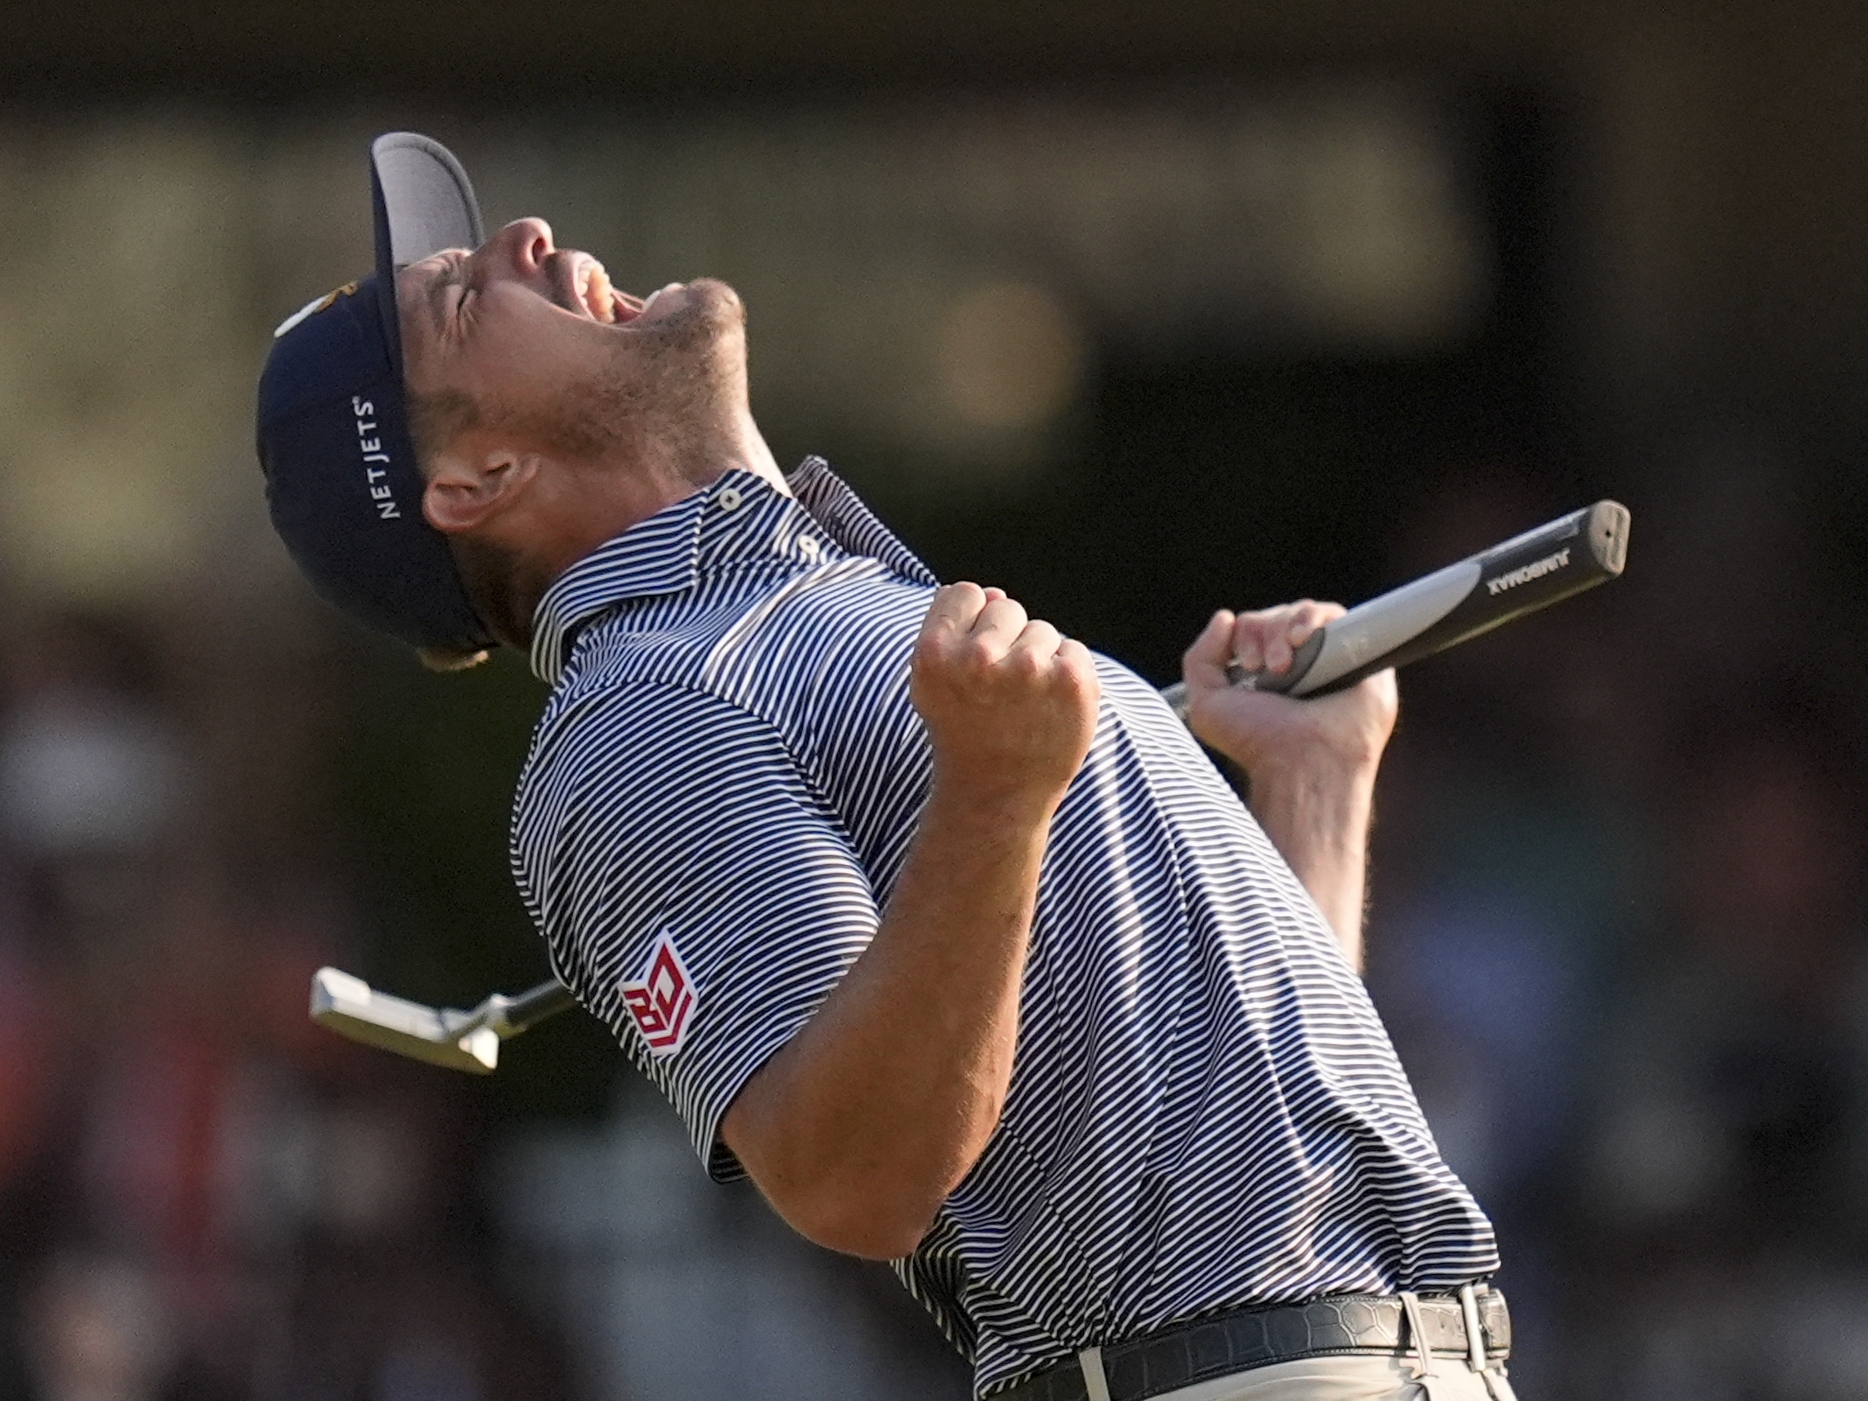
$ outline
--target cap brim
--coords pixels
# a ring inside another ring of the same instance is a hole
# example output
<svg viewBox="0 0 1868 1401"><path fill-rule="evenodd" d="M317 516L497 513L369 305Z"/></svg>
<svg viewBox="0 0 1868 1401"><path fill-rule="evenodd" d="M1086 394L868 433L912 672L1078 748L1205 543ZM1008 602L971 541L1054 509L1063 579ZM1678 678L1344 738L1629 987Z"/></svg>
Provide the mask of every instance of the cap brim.
<svg viewBox="0 0 1868 1401"><path fill-rule="evenodd" d="M403 267L447 248L477 248L485 241L480 214L471 183L459 162L444 146L428 137L410 132L393 132L376 138L371 147L377 281L386 343L398 375L402 372L402 346L396 314L395 275Z"/></svg>

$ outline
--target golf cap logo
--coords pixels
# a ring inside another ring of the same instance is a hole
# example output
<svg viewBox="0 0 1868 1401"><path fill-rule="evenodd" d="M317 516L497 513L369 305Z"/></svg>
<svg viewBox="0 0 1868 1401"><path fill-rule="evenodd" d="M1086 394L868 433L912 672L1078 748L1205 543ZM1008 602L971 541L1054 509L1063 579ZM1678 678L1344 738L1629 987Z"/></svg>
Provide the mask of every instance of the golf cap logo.
<svg viewBox="0 0 1868 1401"><path fill-rule="evenodd" d="M384 440L375 418L376 410L373 401L352 395L351 404L354 417L366 487L379 519L392 520L402 518L388 481L388 468L391 460L384 449Z"/></svg>
<svg viewBox="0 0 1868 1401"><path fill-rule="evenodd" d="M311 301L280 323L273 333L273 339L279 339L307 318L332 306L340 297L356 293L360 284L352 281Z"/></svg>
<svg viewBox="0 0 1868 1401"><path fill-rule="evenodd" d="M669 935L664 934L651 951L646 970L639 982L622 982L620 992L651 1055L659 1059L675 1054L680 1048L697 1002L693 981Z"/></svg>

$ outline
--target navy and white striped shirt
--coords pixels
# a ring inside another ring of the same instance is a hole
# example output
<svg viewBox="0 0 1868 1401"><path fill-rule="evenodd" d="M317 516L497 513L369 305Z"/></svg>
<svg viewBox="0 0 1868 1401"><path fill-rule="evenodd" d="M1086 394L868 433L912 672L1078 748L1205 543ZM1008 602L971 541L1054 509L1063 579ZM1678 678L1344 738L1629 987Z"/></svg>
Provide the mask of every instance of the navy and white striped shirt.
<svg viewBox="0 0 1868 1401"><path fill-rule="evenodd" d="M1491 1226L1442 1160L1364 988L1302 885L1151 686L1100 656L1102 694L1094 744L1052 824L1026 967L1016 1064L1001 1120L983 1155L897 1272L974 1364L977 1392L999 1389L1074 1351L1228 1307L1336 1293L1451 1288L1496 1270ZM532 665L554 688L520 783L512 831L515 874L560 975L674 1102L713 1176L741 1175L717 1130L738 1089L804 1024L869 942L905 861L929 783L929 744L908 696L909 655L937 581L817 459L790 478L795 500L740 472L634 526L574 566L547 593L538 608Z"/></svg>

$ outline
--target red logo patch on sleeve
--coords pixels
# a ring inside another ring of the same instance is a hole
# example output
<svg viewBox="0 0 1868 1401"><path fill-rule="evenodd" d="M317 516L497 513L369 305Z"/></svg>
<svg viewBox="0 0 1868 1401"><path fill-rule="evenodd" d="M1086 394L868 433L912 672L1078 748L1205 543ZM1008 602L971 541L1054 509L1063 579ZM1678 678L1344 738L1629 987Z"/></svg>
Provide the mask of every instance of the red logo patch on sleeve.
<svg viewBox="0 0 1868 1401"><path fill-rule="evenodd" d="M698 1000L694 984L669 935L663 934L652 950L641 981L621 983L620 992L652 1056L660 1058L675 1054L680 1048Z"/></svg>

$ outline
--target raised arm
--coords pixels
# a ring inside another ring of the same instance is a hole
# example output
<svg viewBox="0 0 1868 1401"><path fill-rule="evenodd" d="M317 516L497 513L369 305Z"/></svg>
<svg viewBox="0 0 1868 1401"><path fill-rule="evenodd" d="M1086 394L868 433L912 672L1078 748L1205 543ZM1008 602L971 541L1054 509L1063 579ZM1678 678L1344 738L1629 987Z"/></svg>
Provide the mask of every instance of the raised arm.
<svg viewBox="0 0 1868 1401"><path fill-rule="evenodd" d="M1021 981L1050 821L1085 756L1094 732L1099 686L1090 654L997 591L961 583L936 594L914 654L911 693L933 745L933 784L905 866L871 943L808 1023L747 1082L723 1120L723 1138L780 1214L804 1236L831 1248L882 1260L907 1254L924 1235L941 1203L977 1161L999 1119L1012 1070Z"/></svg>
<svg viewBox="0 0 1868 1401"><path fill-rule="evenodd" d="M1369 832L1376 770L1398 714L1394 672L1380 672L1343 691L1314 699L1298 700L1229 685L1225 667L1234 660L1247 671L1289 669L1293 653L1316 628L1343 614L1341 606L1308 601L1246 614L1218 611L1182 658L1191 728L1202 741L1237 762L1251 778L1251 810L1328 919L1353 967L1361 968Z"/></svg>

